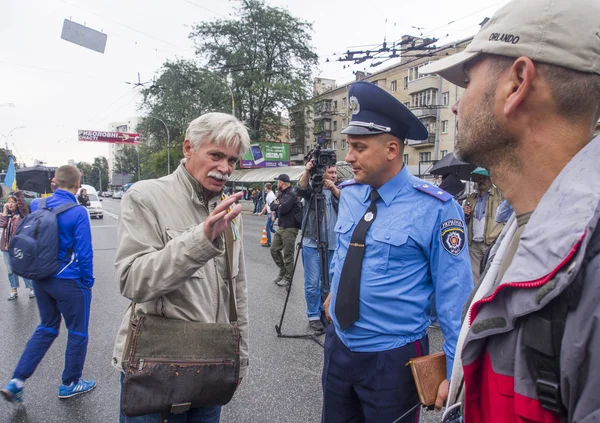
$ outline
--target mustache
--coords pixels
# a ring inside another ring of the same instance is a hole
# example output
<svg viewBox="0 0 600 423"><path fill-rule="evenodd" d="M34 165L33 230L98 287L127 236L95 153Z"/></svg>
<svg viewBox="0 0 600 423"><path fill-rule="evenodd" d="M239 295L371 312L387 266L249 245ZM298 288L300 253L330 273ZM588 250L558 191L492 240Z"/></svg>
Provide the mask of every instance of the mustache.
<svg viewBox="0 0 600 423"><path fill-rule="evenodd" d="M215 171L210 171L207 176L227 182L229 179L228 175Z"/></svg>

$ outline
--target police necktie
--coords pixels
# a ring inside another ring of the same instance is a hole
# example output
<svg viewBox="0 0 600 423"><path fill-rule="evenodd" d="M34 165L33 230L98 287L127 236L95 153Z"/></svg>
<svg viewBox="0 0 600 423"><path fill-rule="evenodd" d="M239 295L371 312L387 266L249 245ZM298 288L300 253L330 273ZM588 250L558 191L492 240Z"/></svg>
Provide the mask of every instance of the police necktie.
<svg viewBox="0 0 600 423"><path fill-rule="evenodd" d="M379 194L375 189L370 193L371 199L371 203L364 215L357 225L353 232L342 270L336 299L335 314L342 330L348 329L359 317L360 283L362 264L364 255L366 234L376 217L377 212L376 201L381 198Z"/></svg>

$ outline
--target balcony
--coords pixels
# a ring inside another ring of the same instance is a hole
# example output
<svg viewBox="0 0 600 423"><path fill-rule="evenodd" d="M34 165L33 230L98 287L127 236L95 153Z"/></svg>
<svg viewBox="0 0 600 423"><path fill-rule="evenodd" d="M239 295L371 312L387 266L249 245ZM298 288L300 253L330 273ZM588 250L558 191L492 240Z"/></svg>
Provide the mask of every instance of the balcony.
<svg viewBox="0 0 600 423"><path fill-rule="evenodd" d="M429 135L428 139L422 140L408 140L408 146L414 147L415 148L419 148L430 147L435 145L435 135Z"/></svg>
<svg viewBox="0 0 600 423"><path fill-rule="evenodd" d="M408 95L413 94L422 91L430 89L439 89L439 76L427 76L422 78L409 82L408 87Z"/></svg>
<svg viewBox="0 0 600 423"><path fill-rule="evenodd" d="M437 110L436 106L433 106L429 107L424 107L412 108L410 109L413 114L417 117L420 118L437 117Z"/></svg>
<svg viewBox="0 0 600 423"><path fill-rule="evenodd" d="M332 134L333 133L329 130L318 130L320 131L315 130L314 134L318 139L319 137L326 141L331 140Z"/></svg>

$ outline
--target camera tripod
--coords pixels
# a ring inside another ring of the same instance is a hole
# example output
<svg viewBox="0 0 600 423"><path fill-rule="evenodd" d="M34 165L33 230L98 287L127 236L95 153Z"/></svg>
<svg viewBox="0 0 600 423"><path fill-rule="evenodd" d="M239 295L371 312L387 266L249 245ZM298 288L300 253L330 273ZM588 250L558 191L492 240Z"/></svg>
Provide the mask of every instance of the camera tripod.
<svg viewBox="0 0 600 423"><path fill-rule="evenodd" d="M312 183L312 193L309 200L308 208L302 223L302 228L306 228L311 209L314 207L316 216L317 248L320 263L321 283L321 304L327 298L330 288L328 254L328 239L327 222L325 210L325 203L326 199L322 186L322 175L314 175ZM323 344L317 337L320 333L289 335L282 333L282 328L297 265L303 246L303 241L306 233L303 229L301 238L296 247L296 254L289 284L286 288L287 293L282 313L280 318L279 325L275 325L275 329L279 338L311 339L323 347ZM324 312L321 312L320 320L325 327L329 324ZM322 232L324 232L324 238Z"/></svg>

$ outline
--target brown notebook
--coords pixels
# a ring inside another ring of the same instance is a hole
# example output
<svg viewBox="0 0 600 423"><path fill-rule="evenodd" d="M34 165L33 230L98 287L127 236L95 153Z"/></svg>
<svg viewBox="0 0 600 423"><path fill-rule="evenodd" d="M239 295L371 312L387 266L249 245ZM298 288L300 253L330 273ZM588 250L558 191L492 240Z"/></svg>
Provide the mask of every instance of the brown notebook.
<svg viewBox="0 0 600 423"><path fill-rule="evenodd" d="M410 365L415 382L419 398L422 404L426 406L434 405L436 400L439 386L446 378L446 357L444 352L438 353L411 359L407 365Z"/></svg>

